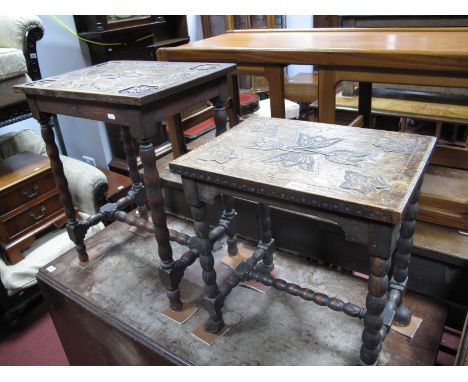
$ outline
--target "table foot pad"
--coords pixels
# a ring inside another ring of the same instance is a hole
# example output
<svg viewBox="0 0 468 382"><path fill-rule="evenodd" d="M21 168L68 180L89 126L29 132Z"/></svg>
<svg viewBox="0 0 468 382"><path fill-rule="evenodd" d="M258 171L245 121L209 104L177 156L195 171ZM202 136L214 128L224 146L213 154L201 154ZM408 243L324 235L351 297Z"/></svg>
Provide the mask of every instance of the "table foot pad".
<svg viewBox="0 0 468 382"><path fill-rule="evenodd" d="M78 257L78 256L74 259L72 263L78 266L83 269L86 269L104 256L105 256L106 252L98 249L99 248L90 248L87 250L88 256L88 261L86 262L81 262Z"/></svg>
<svg viewBox="0 0 468 382"><path fill-rule="evenodd" d="M392 330L396 332L412 339L415 335L417 331L423 320L420 318L413 315L409 324L410 325L404 326L400 326L394 323L391 327Z"/></svg>
<svg viewBox="0 0 468 382"><path fill-rule="evenodd" d="M204 324L203 324L199 326L192 332L193 333L191 334L204 343L208 345L211 345L222 336L230 329L230 326L226 325L224 325L224 326L220 332L216 333L210 333L204 330Z"/></svg>
<svg viewBox="0 0 468 382"><path fill-rule="evenodd" d="M182 310L178 311L173 310L170 308L168 308L161 314L176 322L179 324L183 324L189 320L198 310L198 307L191 303L184 303L183 306Z"/></svg>

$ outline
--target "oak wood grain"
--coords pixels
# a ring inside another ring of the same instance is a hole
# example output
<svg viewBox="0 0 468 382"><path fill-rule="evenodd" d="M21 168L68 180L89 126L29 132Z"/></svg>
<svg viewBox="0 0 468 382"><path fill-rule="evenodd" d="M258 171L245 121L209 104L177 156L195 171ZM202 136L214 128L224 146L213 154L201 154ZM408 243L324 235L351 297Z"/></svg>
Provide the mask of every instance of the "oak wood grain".
<svg viewBox="0 0 468 382"><path fill-rule="evenodd" d="M372 67L398 69L452 71L467 73L465 61L468 56L468 28L381 29L360 29L331 30L325 29L311 30L273 31L269 30L228 33L177 47L158 50L158 57L170 60L204 60L208 54L213 62L230 62L234 60L238 63L258 63L258 51L262 52L262 62L277 63Z"/></svg>

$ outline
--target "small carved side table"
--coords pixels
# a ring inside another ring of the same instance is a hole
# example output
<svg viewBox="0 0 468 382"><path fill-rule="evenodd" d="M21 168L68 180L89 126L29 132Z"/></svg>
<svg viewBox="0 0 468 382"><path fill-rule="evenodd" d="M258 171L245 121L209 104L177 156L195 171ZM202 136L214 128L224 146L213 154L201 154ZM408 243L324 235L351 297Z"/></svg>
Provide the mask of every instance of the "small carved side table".
<svg viewBox="0 0 468 382"><path fill-rule="evenodd" d="M186 268L196 260L198 253L193 249L192 238L167 228L162 193L153 144L157 123L167 118L171 118L189 107L208 100L214 103L214 116L217 135L226 130L226 115L224 104L228 98L227 75L236 69L234 64L222 64L131 61L111 61L105 63L49 78L16 86L17 90L25 93L33 116L39 121L54 175L65 209L68 233L75 244L80 264L87 267L90 260L84 241L85 234L89 228L103 220L119 220L154 234L158 245L158 253L161 260L160 274L163 284L167 287L170 306L173 310L182 310L178 286ZM52 114L61 114L102 121L120 126L124 148L133 184L127 196L101 207L100 212L82 221L77 219L54 137ZM176 157L186 151L182 131L171 131L171 141ZM188 246L189 250L182 259L174 260L170 240ZM144 186L140 177L132 137L138 142L140 156L144 171ZM122 210L133 203L137 205L140 217L130 216ZM151 212L152 224L148 219L147 207ZM231 125L235 122L236 116L232 116Z"/></svg>
<svg viewBox="0 0 468 382"><path fill-rule="evenodd" d="M204 329L223 328L222 308L225 298L240 281L254 280L290 294L364 320L360 359L363 364L377 364L383 340L394 320L401 325L408 325L412 314L403 304L420 190L423 175L435 143L435 138L408 134L280 119L250 118L230 131L170 163L170 170L181 175L185 193L192 210L200 249L200 259L204 259L205 303L209 309L209 318ZM365 308L272 277L274 244L271 232L270 205L333 221L342 228L347 240L367 245L370 264L367 301ZM260 241L252 256L237 266L226 284L218 286L213 268L212 244L206 219L205 203L214 203L219 195L239 197L258 202Z"/></svg>

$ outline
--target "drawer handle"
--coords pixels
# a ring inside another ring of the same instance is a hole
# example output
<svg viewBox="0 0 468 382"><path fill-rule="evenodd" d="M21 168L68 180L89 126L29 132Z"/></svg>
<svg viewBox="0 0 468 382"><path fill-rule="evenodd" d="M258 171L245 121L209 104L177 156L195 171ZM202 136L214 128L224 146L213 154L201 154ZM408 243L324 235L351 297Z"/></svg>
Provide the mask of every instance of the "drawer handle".
<svg viewBox="0 0 468 382"><path fill-rule="evenodd" d="M26 191L21 191L21 195L25 198L27 199L31 199L37 196L38 195L39 185L35 183L33 185L33 193L29 193Z"/></svg>
<svg viewBox="0 0 468 382"><path fill-rule="evenodd" d="M28 214L34 221L36 221L41 219L45 216L46 210L45 206L41 206L40 209L41 214L39 215L34 214L31 210Z"/></svg>

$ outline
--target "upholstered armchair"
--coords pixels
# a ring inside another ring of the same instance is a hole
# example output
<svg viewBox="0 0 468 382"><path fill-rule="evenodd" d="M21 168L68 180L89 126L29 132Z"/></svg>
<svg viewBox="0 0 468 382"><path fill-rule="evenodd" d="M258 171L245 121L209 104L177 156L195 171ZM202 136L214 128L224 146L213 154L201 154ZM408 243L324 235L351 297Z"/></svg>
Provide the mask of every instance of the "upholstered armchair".
<svg viewBox="0 0 468 382"><path fill-rule="evenodd" d="M7 264L5 260L0 257L0 320L9 324L15 322L29 302L40 298L36 282L36 274L40 268L73 247L65 228L50 232L36 240L34 244L23 252L24 260L13 265ZM84 162L65 156L61 156L64 170L75 207L83 217L97 212L99 208L105 201L105 194L108 188L106 176L98 169ZM46 149L43 140L31 129L24 130L0 135L0 160L14 155L18 153L27 151L46 156ZM88 232L88 237L105 227L101 223Z"/></svg>
<svg viewBox="0 0 468 382"><path fill-rule="evenodd" d="M44 31L44 27L42 22L37 16L0 16L0 127L30 117L30 112L24 94L20 93L14 93L11 87L15 85L20 84L41 78L36 49L36 43L43 37Z"/></svg>

